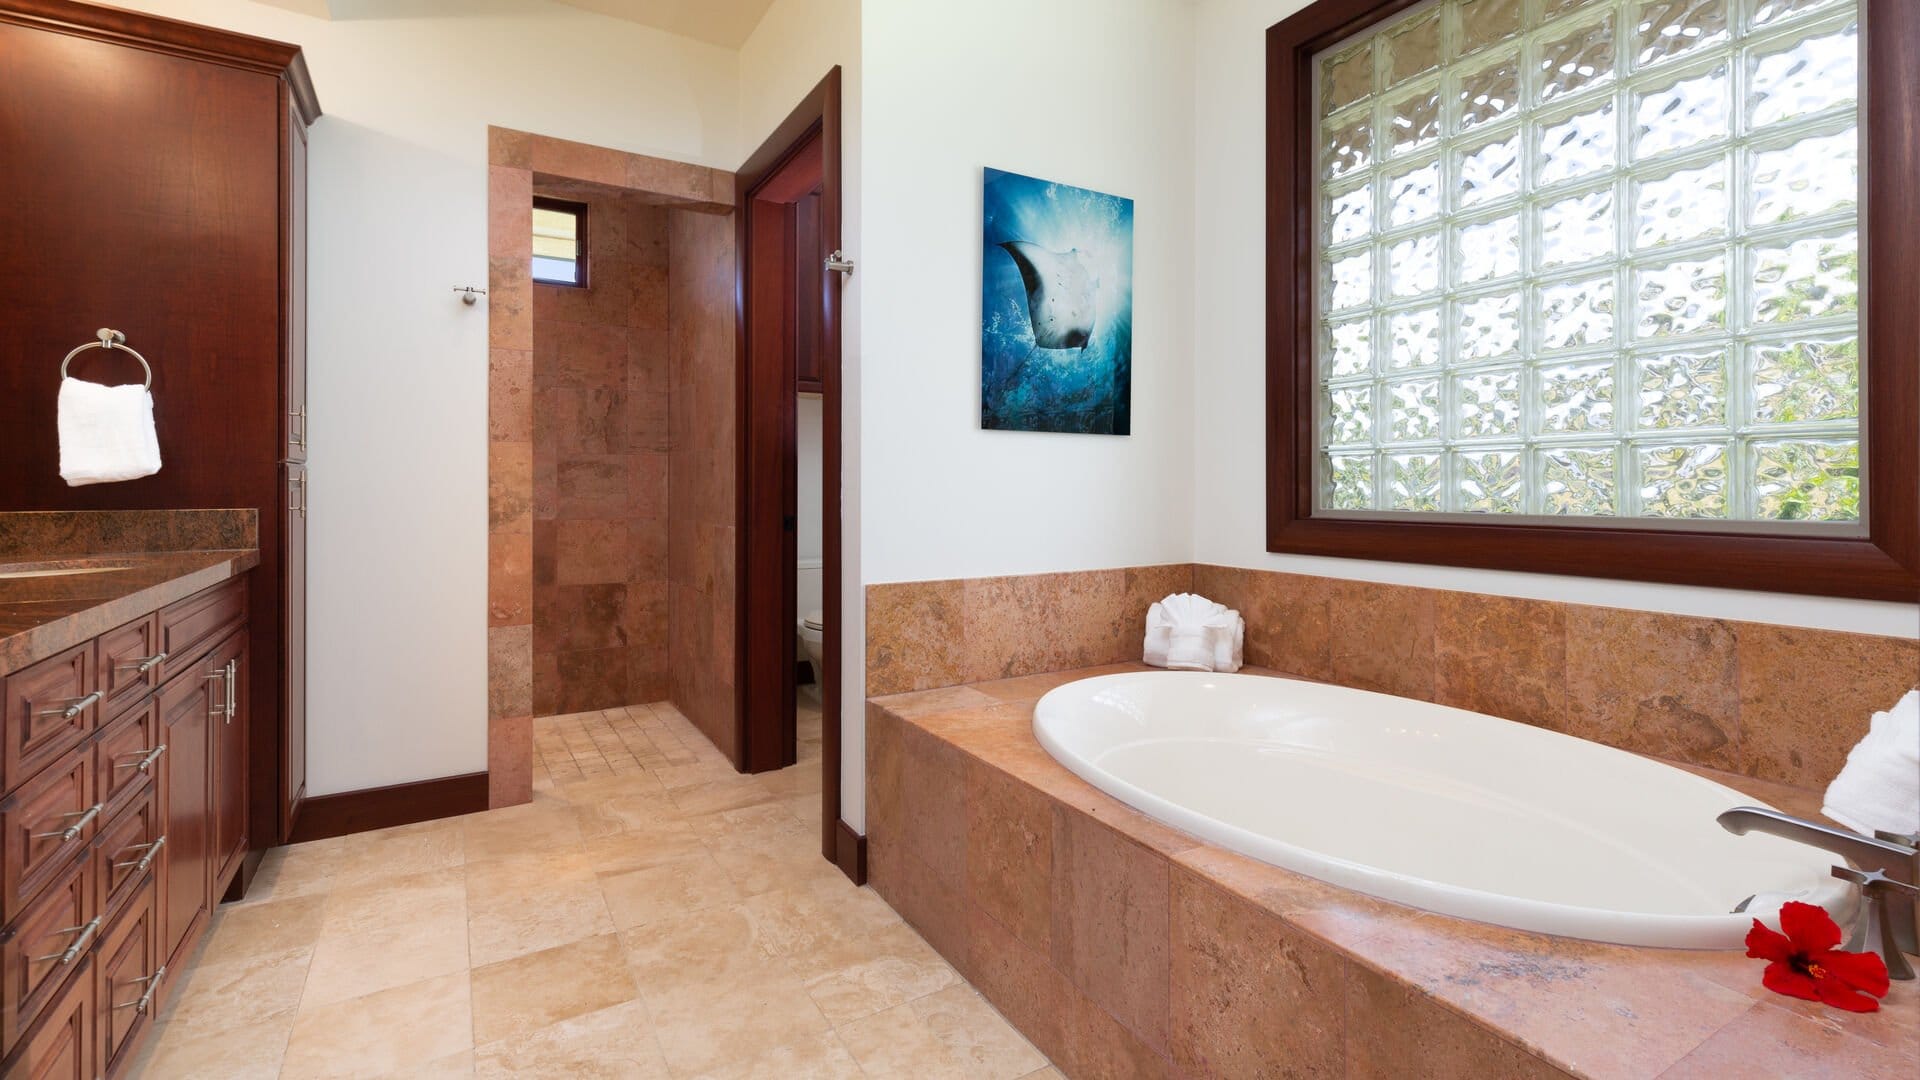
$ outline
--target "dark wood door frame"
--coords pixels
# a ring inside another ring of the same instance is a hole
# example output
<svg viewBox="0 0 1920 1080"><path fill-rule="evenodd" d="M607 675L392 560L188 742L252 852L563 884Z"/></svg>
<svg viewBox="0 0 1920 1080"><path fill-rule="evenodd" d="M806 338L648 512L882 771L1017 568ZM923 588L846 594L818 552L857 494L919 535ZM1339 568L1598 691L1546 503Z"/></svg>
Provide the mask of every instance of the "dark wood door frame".
<svg viewBox="0 0 1920 1080"><path fill-rule="evenodd" d="M787 255L787 227L778 242L767 236L772 214L754 214L755 199L797 154L819 152L821 163L819 246L823 254L842 247L841 72L837 65L817 84L738 170L737 351L738 465L736 743L742 768L750 773L778 768L791 760L794 623L788 613L796 572L792 534L786 522L796 404L792 359L784 350L764 348L768 327L784 316L765 301L754 305L753 266L762 258ZM826 626L823 651L822 854L856 882L865 881L864 839L840 818L841 659L844 631L841 600L841 274L822 275L821 302L823 449L823 609Z"/></svg>

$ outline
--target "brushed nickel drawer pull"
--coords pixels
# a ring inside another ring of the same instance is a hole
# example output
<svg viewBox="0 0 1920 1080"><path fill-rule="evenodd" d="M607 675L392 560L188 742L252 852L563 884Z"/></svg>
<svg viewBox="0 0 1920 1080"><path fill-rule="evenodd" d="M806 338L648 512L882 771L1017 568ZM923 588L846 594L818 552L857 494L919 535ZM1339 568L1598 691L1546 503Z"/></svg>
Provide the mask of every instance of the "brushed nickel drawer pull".
<svg viewBox="0 0 1920 1080"><path fill-rule="evenodd" d="M152 656L131 660L118 666L120 670L131 670L138 674L144 674L168 658L168 653L163 651Z"/></svg>
<svg viewBox="0 0 1920 1080"><path fill-rule="evenodd" d="M144 873L158 855L166 843L167 838L164 834L148 844L130 845L125 851L144 851L140 859L113 863L113 867L117 869L134 868L134 876Z"/></svg>
<svg viewBox="0 0 1920 1080"><path fill-rule="evenodd" d="M144 752L140 760L136 762L123 762L115 765L115 769L135 768L142 772L148 772L152 766L167 750L167 745L163 743L148 751Z"/></svg>
<svg viewBox="0 0 1920 1080"><path fill-rule="evenodd" d="M138 1000L134 1002L113 1004L112 1009L132 1008L141 1013L146 1012L157 989L167 973L167 967L163 964L152 974L146 977L127 980L135 984L146 983L146 990Z"/></svg>
<svg viewBox="0 0 1920 1080"><path fill-rule="evenodd" d="M102 809L102 804L97 803L82 811L65 813L57 816L64 818L79 817L78 821L59 831L31 834L34 839L59 838L63 844L74 839L97 817Z"/></svg>
<svg viewBox="0 0 1920 1080"><path fill-rule="evenodd" d="M63 708L40 711L39 716L60 716L64 719L72 719L101 699L103 695L101 691L95 691L79 699L73 701Z"/></svg>
<svg viewBox="0 0 1920 1080"><path fill-rule="evenodd" d="M36 963L57 959L62 966L69 964L83 952L102 922L103 916L97 916L82 926L64 928L53 933L58 934L79 933L77 937L64 952L35 957Z"/></svg>
<svg viewBox="0 0 1920 1080"><path fill-rule="evenodd" d="M230 723L236 714L236 705L237 659L229 659L225 666L225 722Z"/></svg>

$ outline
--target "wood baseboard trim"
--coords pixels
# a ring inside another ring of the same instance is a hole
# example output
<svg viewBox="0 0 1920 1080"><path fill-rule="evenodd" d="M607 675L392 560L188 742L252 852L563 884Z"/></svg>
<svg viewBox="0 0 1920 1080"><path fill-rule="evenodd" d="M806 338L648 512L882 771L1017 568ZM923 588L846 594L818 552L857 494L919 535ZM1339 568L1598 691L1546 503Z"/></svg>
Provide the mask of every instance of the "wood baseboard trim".
<svg viewBox="0 0 1920 1080"><path fill-rule="evenodd" d="M844 820L837 820L836 825L836 864L855 885L865 885L867 878L867 840L865 836L855 832Z"/></svg>
<svg viewBox="0 0 1920 1080"><path fill-rule="evenodd" d="M289 843L299 843L482 811L488 808L488 772L474 773L321 796L310 796L304 800L289 834Z"/></svg>

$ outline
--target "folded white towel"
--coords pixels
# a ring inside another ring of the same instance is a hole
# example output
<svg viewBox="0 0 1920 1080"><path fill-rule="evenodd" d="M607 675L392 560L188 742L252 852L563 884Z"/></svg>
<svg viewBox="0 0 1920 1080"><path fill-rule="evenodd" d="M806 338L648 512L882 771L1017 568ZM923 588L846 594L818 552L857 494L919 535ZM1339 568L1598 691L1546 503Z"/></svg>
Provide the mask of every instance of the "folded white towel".
<svg viewBox="0 0 1920 1080"><path fill-rule="evenodd" d="M144 385L107 386L69 377L62 380L57 402L57 428L60 446L60 474L70 486L129 480L157 473L161 467L151 395Z"/></svg>
<svg viewBox="0 0 1920 1080"><path fill-rule="evenodd" d="M1244 622L1236 611L1195 594L1172 594L1151 606L1147 616L1142 660L1149 665L1179 670L1234 671L1240 668L1244 637Z"/></svg>
<svg viewBox="0 0 1920 1080"><path fill-rule="evenodd" d="M1888 711L1876 713L1871 719L1869 733L1850 751L1845 765L1829 786L1821 813L1864 835L1880 829L1903 834L1920 833L1920 689L1907 694Z"/></svg>

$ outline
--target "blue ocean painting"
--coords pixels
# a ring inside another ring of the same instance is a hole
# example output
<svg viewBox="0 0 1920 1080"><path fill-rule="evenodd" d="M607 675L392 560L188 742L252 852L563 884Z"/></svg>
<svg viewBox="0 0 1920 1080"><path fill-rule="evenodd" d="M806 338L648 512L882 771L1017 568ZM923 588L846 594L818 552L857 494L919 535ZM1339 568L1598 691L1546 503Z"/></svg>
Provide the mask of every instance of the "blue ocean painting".
<svg viewBox="0 0 1920 1080"><path fill-rule="evenodd" d="M990 168L984 171L983 214L981 421L983 429L1126 435L1130 433L1133 200Z"/></svg>

